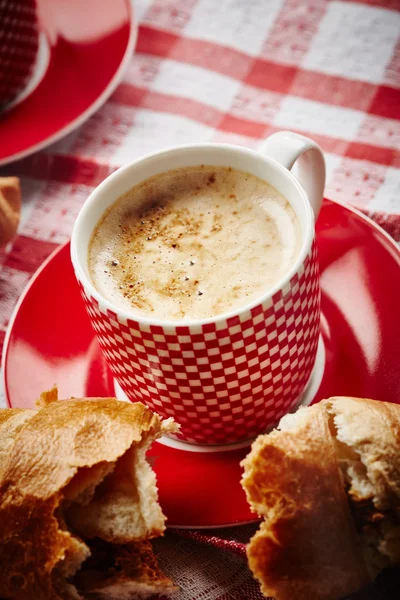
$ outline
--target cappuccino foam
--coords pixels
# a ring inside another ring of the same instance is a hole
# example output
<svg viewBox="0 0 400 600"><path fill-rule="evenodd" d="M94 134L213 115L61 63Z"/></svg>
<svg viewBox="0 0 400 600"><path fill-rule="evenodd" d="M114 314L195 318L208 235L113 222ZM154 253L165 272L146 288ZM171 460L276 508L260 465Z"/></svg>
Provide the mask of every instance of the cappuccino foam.
<svg viewBox="0 0 400 600"><path fill-rule="evenodd" d="M198 166L166 172L140 183L119 199L106 211L94 230L89 249L89 268L93 282L98 291L113 304L129 312L161 320L183 320L209 318L243 306L268 292L287 272L296 260L301 246L301 230L297 217L287 200L266 182L250 174L226 167Z"/></svg>

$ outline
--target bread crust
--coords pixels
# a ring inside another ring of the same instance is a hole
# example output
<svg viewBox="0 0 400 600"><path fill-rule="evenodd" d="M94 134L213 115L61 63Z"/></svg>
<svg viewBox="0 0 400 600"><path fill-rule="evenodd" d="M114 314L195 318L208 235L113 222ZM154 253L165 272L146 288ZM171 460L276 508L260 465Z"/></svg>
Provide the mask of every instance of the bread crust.
<svg viewBox="0 0 400 600"><path fill-rule="evenodd" d="M66 593L61 596L54 586L53 576L57 565L69 554L75 551L74 540L70 532L62 526L58 514L64 498L64 492L80 470L114 463L133 446L148 437L154 439L163 433L163 425L161 419L142 404L123 403L111 398L103 399L77 399L47 403L40 411L0 410L0 445L4 442L8 452L1 455L0 476L0 597L18 600L60 600L70 597L80 598ZM159 508L161 517L153 528L146 532L145 539L162 534L164 527L164 518Z"/></svg>
<svg viewBox="0 0 400 600"><path fill-rule="evenodd" d="M10 451L19 432L26 422L36 414L36 411L32 410L16 409L1 409L0 412L0 482L1 480L3 471L6 467Z"/></svg>
<svg viewBox="0 0 400 600"><path fill-rule="evenodd" d="M373 580L382 569L400 565L400 405L375 401L370 399L346 397L334 397L324 402L324 406L331 418L339 463L345 478L347 494L358 532L363 542L364 559L370 575Z"/></svg>
<svg viewBox="0 0 400 600"><path fill-rule="evenodd" d="M259 436L253 444L251 452L243 461L244 472L242 483L252 509L266 519L248 545L247 552L250 568L260 582L263 594L281 600L336 600L356 591L370 580L361 556L358 537L351 516L344 489L343 479L336 460L334 444L330 433L328 417L323 405L319 404L303 411L300 415L295 430L275 431L267 435Z"/></svg>
<svg viewBox="0 0 400 600"><path fill-rule="evenodd" d="M393 500L398 504L400 499L400 405L363 398L343 397L334 397L324 402L324 407L334 418L338 440L346 444L359 455L361 460L367 471L367 475L373 487L374 502L377 509L384 510L393 506ZM361 498L354 492L354 500L366 498Z"/></svg>
<svg viewBox="0 0 400 600"><path fill-rule="evenodd" d="M13 238L16 233L20 219L21 199L21 192L19 179L16 177L0 177L0 247L4 246Z"/></svg>

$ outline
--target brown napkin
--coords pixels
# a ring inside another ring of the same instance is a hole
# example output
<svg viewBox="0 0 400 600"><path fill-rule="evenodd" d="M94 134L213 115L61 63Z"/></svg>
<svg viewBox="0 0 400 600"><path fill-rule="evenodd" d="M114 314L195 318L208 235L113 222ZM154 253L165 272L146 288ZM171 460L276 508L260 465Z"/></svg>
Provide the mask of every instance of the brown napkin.
<svg viewBox="0 0 400 600"><path fill-rule="evenodd" d="M21 204L21 192L19 179L16 177L0 177L0 247L1 247L8 243L15 235L19 223Z"/></svg>

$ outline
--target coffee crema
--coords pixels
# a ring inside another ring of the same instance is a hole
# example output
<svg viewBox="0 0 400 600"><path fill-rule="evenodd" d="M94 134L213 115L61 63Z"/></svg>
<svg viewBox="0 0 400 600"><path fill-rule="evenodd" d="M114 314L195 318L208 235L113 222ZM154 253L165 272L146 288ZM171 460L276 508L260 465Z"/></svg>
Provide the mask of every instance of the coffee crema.
<svg viewBox="0 0 400 600"><path fill-rule="evenodd" d="M188 320L209 318L242 307L266 293L281 279L297 259L301 245L301 231L298 219L288 201L266 182L250 174L230 168L201 165L200 166L173 170L157 175L137 185L113 204L105 213L95 228L89 247L89 268L92 280L98 291L113 304L126 311L161 320Z"/></svg>

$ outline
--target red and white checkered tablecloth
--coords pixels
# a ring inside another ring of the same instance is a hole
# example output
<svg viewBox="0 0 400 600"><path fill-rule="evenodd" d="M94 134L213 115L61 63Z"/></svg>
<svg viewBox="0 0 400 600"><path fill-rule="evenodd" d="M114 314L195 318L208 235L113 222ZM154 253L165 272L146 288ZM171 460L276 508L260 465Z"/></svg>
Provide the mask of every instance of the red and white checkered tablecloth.
<svg viewBox="0 0 400 600"><path fill-rule="evenodd" d="M1 169L0 175L18 175L22 178L23 210L19 233L12 244L0 253L0 347L13 307L32 274L57 245L68 240L76 215L91 190L115 168L147 152L186 142L221 141L257 148L265 137L278 130L289 129L313 137L324 149L327 163L327 196L357 206L400 241L400 0L136 0L136 13L140 23L138 46L121 83L107 103L79 129L46 150ZM179 600L260 599L258 587L249 575L240 542L245 542L254 526L220 532L215 536L196 534L197 541L173 534L156 543L164 569L181 587Z"/></svg>

